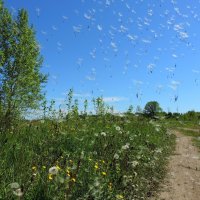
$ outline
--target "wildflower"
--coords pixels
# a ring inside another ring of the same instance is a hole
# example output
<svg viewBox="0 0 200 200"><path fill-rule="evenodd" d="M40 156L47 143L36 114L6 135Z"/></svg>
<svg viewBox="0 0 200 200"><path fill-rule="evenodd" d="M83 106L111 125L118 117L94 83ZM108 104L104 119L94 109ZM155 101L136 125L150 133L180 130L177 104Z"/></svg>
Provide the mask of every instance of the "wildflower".
<svg viewBox="0 0 200 200"><path fill-rule="evenodd" d="M67 176L70 177L71 176L70 173L69 169L67 167L66 173L67 171Z"/></svg>
<svg viewBox="0 0 200 200"><path fill-rule="evenodd" d="M106 172L102 172L102 175L105 176L108 174Z"/></svg>
<svg viewBox="0 0 200 200"><path fill-rule="evenodd" d="M35 167L34 165L32 168L33 171L36 171L37 169L36 165Z"/></svg>
<svg viewBox="0 0 200 200"><path fill-rule="evenodd" d="M33 173L33 177L35 177L37 174L38 173Z"/></svg>
<svg viewBox="0 0 200 200"><path fill-rule="evenodd" d="M162 149L160 148L158 148L154 151L157 153L162 153Z"/></svg>
<svg viewBox="0 0 200 200"><path fill-rule="evenodd" d="M126 150L129 149L129 145L131 144L127 143L125 144L127 145L122 146L122 150Z"/></svg>
<svg viewBox="0 0 200 200"><path fill-rule="evenodd" d="M49 174L48 177L49 180L53 180L53 175L51 174Z"/></svg>
<svg viewBox="0 0 200 200"><path fill-rule="evenodd" d="M100 134L105 137L106 135L106 133L105 132L101 132Z"/></svg>
<svg viewBox="0 0 200 200"><path fill-rule="evenodd" d="M74 182L76 182L76 179L74 178L70 179Z"/></svg>
<svg viewBox="0 0 200 200"><path fill-rule="evenodd" d="M115 152L114 159L118 160L119 159L119 155L116 153Z"/></svg>
<svg viewBox="0 0 200 200"><path fill-rule="evenodd" d="M15 190L14 189L13 194L19 197L22 197L23 196L23 192L21 188L19 188Z"/></svg>
<svg viewBox="0 0 200 200"><path fill-rule="evenodd" d="M21 188L20 187L19 183L15 182L13 183L11 183L10 186L13 191L13 194L19 197L23 196L23 192Z"/></svg>
<svg viewBox="0 0 200 200"><path fill-rule="evenodd" d="M159 132L161 130L157 127L155 128L156 132Z"/></svg>
<svg viewBox="0 0 200 200"><path fill-rule="evenodd" d="M53 168L52 166L49 170L49 174L56 175L58 173L58 169L55 165Z"/></svg>
<svg viewBox="0 0 200 200"><path fill-rule="evenodd" d="M58 170L62 170L61 169L57 164L56 167Z"/></svg>
<svg viewBox="0 0 200 200"><path fill-rule="evenodd" d="M112 188L112 183L110 182L108 186L111 191Z"/></svg>
<svg viewBox="0 0 200 200"><path fill-rule="evenodd" d="M98 133L93 134L96 136L94 137L98 137Z"/></svg>
<svg viewBox="0 0 200 200"><path fill-rule="evenodd" d="M114 155L114 159L117 159L115 160L119 159L119 156L116 152Z"/></svg>
<svg viewBox="0 0 200 200"><path fill-rule="evenodd" d="M137 172L134 172L134 176L136 177L137 176Z"/></svg>
<svg viewBox="0 0 200 200"><path fill-rule="evenodd" d="M99 169L98 163L95 163L95 166L94 166L96 170Z"/></svg>
<svg viewBox="0 0 200 200"><path fill-rule="evenodd" d="M122 129L118 126L116 126L116 130L119 131Z"/></svg>
<svg viewBox="0 0 200 200"><path fill-rule="evenodd" d="M134 168L139 164L138 161L132 161L131 163L133 168Z"/></svg>
<svg viewBox="0 0 200 200"><path fill-rule="evenodd" d="M115 196L117 197L115 198L120 199L124 199L123 195L119 194Z"/></svg>
<svg viewBox="0 0 200 200"><path fill-rule="evenodd" d="M10 184L11 189L16 190L14 189L19 189L20 187L19 183L15 182Z"/></svg>
<svg viewBox="0 0 200 200"><path fill-rule="evenodd" d="M103 160L100 161L104 164L105 164L105 161Z"/></svg>
<svg viewBox="0 0 200 200"><path fill-rule="evenodd" d="M42 169L46 169L46 166L42 166Z"/></svg>

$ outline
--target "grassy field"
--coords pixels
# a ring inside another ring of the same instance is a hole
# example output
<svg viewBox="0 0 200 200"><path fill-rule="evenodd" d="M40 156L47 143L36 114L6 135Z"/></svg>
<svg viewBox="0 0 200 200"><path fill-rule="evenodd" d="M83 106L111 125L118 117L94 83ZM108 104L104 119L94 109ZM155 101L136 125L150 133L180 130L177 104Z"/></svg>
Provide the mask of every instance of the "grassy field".
<svg viewBox="0 0 200 200"><path fill-rule="evenodd" d="M65 120L44 120L29 122L21 122L20 128L14 129L8 133L0 135L0 198L5 200L20 199L33 199L37 200L58 199L81 200L86 199L90 200L137 199L146 199L152 195L165 173L165 167L167 159L174 146L174 136L167 133L165 128L153 122L131 116L125 116L121 117L108 114L103 115L95 115L91 116L85 115L81 117L77 115L70 116Z"/></svg>

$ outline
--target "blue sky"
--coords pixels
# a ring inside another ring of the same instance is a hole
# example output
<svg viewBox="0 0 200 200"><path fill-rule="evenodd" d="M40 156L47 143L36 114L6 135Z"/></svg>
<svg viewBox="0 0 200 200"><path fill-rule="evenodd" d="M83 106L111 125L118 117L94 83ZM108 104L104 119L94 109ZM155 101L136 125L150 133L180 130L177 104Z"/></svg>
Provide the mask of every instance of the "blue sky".
<svg viewBox="0 0 200 200"><path fill-rule="evenodd" d="M49 74L49 80L45 88L48 100L55 99L57 104L62 104L70 88L74 88L74 97L80 99L80 104L86 98L89 100L94 97L103 96L105 101L119 111L125 111L131 103L136 108L137 104L143 108L147 101L155 100L159 102L164 111L183 112L194 109L200 112L200 94L199 90L200 84L200 31L199 27L200 21L200 2L188 0L147 0L149 1L141 0L136 1L130 0L36 0L30 0L26 1L14 0L4 0L5 6L9 8L13 15L16 15L18 9L24 8L29 12L30 22L36 31L36 36L41 48L41 53L44 57L44 61L42 71Z"/></svg>

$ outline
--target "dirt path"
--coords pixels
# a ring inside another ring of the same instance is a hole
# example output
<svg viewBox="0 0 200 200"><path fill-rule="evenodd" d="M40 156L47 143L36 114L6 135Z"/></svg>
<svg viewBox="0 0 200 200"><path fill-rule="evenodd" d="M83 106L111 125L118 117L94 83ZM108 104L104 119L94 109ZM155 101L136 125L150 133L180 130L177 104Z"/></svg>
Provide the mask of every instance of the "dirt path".
<svg viewBox="0 0 200 200"><path fill-rule="evenodd" d="M174 131L175 135L177 136L177 140L176 149L174 153L170 158L168 173L165 181L164 181L162 189L159 195L154 199L157 200L200 200L200 153L197 148L192 145L191 137L185 136L180 132L182 131Z"/></svg>

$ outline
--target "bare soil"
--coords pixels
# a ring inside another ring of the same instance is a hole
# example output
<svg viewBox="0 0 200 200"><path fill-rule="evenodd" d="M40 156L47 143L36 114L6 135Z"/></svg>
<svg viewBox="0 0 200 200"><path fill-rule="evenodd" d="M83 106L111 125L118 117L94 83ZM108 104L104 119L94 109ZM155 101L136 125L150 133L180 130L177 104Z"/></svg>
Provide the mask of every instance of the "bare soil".
<svg viewBox="0 0 200 200"><path fill-rule="evenodd" d="M162 185L160 193L155 197L151 200L200 200L200 153L198 149L194 146L192 142L192 138L181 134L181 131L174 131L174 133L177 137L176 142L176 149L173 155L169 159L168 173L166 179Z"/></svg>

